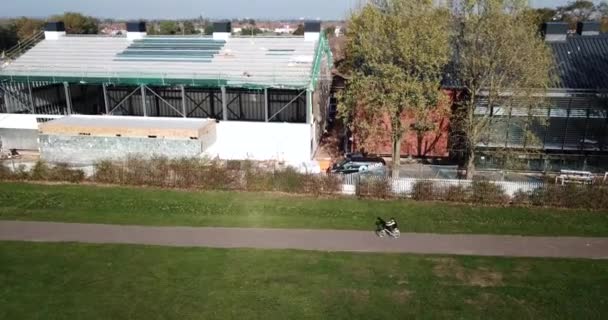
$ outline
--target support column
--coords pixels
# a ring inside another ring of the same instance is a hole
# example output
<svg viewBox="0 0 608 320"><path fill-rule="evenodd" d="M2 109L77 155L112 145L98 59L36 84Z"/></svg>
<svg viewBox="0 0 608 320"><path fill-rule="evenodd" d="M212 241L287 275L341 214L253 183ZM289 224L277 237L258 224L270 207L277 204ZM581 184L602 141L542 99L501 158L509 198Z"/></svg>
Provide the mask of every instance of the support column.
<svg viewBox="0 0 608 320"><path fill-rule="evenodd" d="M35 109L33 95L31 84L28 78L27 87L28 85L28 90L30 106L30 112L33 114L35 114Z"/></svg>
<svg viewBox="0 0 608 320"><path fill-rule="evenodd" d="M608 114L604 114L605 118L603 130L604 134L604 139L601 141L600 150L603 151L607 149L608 149Z"/></svg>
<svg viewBox="0 0 608 320"><path fill-rule="evenodd" d="M105 114L108 115L110 114L110 110L108 98L107 91L107 86L106 84L102 84L103 93L105 110Z"/></svg>
<svg viewBox="0 0 608 320"><path fill-rule="evenodd" d="M61 94L64 89L63 88L63 83L60 84L62 85L57 85L55 86L56 90L56 98L57 96L56 105L54 102L53 106L54 110L56 110L60 111L63 109L63 105L61 103L61 99L60 101Z"/></svg>
<svg viewBox="0 0 608 320"><path fill-rule="evenodd" d="M546 145L547 137L550 126L551 107L551 105L550 104L547 110L546 118L547 116L547 122L543 125L545 126L544 131L542 146L542 150L546 150Z"/></svg>
<svg viewBox="0 0 608 320"><path fill-rule="evenodd" d="M318 146L317 136L316 129L316 125L313 124L314 120L313 105L313 92L311 89L307 89L306 94L306 123L310 125L311 143L310 148L310 152L309 156L311 160L314 156L314 152L315 153Z"/></svg>
<svg viewBox="0 0 608 320"><path fill-rule="evenodd" d="M265 122L269 122L269 99L268 90L266 87L264 90L265 114Z"/></svg>
<svg viewBox="0 0 608 320"><path fill-rule="evenodd" d="M306 115L306 123L311 124L313 119L313 110L312 91L308 89L307 88L306 97L306 104L307 108Z"/></svg>
<svg viewBox="0 0 608 320"><path fill-rule="evenodd" d="M226 121L228 120L227 100L226 93L226 88L225 86L221 86L222 102L222 108L223 120Z"/></svg>
<svg viewBox="0 0 608 320"><path fill-rule="evenodd" d="M141 85L140 88L141 92L141 96L143 112L143 116L146 117L147 117L146 97L146 90L144 85Z"/></svg>
<svg viewBox="0 0 608 320"><path fill-rule="evenodd" d="M584 135L583 142L580 147L581 150L585 150L587 138L588 137L589 125L590 116L591 110L587 108L586 113L585 126L585 130ZM587 158L587 156L586 155L585 162Z"/></svg>
<svg viewBox="0 0 608 320"><path fill-rule="evenodd" d="M160 102L159 97L158 95L154 95L155 101L156 115L160 117L161 116L160 107Z"/></svg>
<svg viewBox="0 0 608 320"><path fill-rule="evenodd" d="M513 107L511 106L509 109L509 114L507 120L506 132L505 137L505 149L508 148L509 144L510 132L510 128L512 117L512 111Z"/></svg>
<svg viewBox="0 0 608 320"><path fill-rule="evenodd" d="M186 107L186 98L185 87L183 84L181 87L182 105L182 114L184 118L187 118Z"/></svg>
<svg viewBox="0 0 608 320"><path fill-rule="evenodd" d="M208 94L209 103L210 107L211 115L214 119L217 119L217 114L215 106L215 98L216 100L215 94L213 90L210 90Z"/></svg>
<svg viewBox="0 0 608 320"><path fill-rule="evenodd" d="M67 111L70 116L72 113L72 106L71 95L68 82L64 82L63 84L64 86L66 103Z"/></svg>
<svg viewBox="0 0 608 320"><path fill-rule="evenodd" d="M10 107L11 103L9 103L7 98L8 96L8 94L6 92L6 87L0 83L0 101L4 103L4 108L5 106L6 113L11 113L11 109Z"/></svg>
<svg viewBox="0 0 608 320"><path fill-rule="evenodd" d="M4 108L5 106L6 113L11 113L10 105L7 101L7 94L5 93L5 89L6 90L4 86L0 84L0 102L1 100L4 104Z"/></svg>

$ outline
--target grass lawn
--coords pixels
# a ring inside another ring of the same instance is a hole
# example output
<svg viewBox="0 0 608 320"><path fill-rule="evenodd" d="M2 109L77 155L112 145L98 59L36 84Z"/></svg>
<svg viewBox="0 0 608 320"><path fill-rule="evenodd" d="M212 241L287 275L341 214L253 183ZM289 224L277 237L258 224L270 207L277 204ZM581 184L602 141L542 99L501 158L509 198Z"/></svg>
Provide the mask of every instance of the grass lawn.
<svg viewBox="0 0 608 320"><path fill-rule="evenodd" d="M608 312L608 261L593 261L414 256L400 255L320 253L316 252L201 249L102 245L0 243L0 319L323 319L568 319L603 319Z"/></svg>
<svg viewBox="0 0 608 320"><path fill-rule="evenodd" d="M69 185L42 185L15 183L0 183L0 220L28 220L141 225L263 227L292 228L357 229L365 230L372 229L376 216L397 217L404 232L542 235L608 236L608 214L604 212L572 211L574 210L475 207L445 203L429 203L410 201L383 201L359 200L350 198L322 199L300 196L259 193L215 192L193 192L169 190Z"/></svg>

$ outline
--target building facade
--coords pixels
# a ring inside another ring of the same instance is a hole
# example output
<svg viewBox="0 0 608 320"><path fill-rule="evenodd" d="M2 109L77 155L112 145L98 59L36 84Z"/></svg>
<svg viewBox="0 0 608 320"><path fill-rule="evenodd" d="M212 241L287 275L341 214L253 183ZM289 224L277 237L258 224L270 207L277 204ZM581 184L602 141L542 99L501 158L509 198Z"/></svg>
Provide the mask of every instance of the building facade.
<svg viewBox="0 0 608 320"><path fill-rule="evenodd" d="M498 156L501 152L518 150L517 159L509 159L522 169L538 171L558 171L563 169L608 172L608 36L600 33L599 24L594 22L580 23L576 34L568 34L567 23L555 23L545 24L544 31L545 39L553 54L557 81L547 90L546 107L531 110L525 106L521 106L504 109L499 107L489 111L493 114L492 128L479 146L481 153L477 161L481 167L500 168L506 166L504 157ZM481 105L480 112L486 112Z"/></svg>
<svg viewBox="0 0 608 320"><path fill-rule="evenodd" d="M490 116L490 126L478 147L476 160L478 168L497 169L513 169L529 171L558 171L563 169L608 172L608 35L601 34L598 23L588 22L579 24L577 33L569 33L566 23L551 23L545 26L544 37L553 54L556 80L546 92L542 109L523 105L506 107L495 106L490 109L482 104L475 109L478 116ZM452 125L456 120L448 112L432 115L432 129L421 135L410 128L401 145L401 157L443 158L456 163L463 163L465 151L459 142L460 133L455 132ZM372 144L365 144L367 152L383 155L391 155L390 135L384 134L374 138ZM444 91L454 102L463 96L457 79L446 79ZM362 138L358 132L352 132L353 150L358 151L362 146ZM414 116L404 113L402 122L409 126L414 122Z"/></svg>

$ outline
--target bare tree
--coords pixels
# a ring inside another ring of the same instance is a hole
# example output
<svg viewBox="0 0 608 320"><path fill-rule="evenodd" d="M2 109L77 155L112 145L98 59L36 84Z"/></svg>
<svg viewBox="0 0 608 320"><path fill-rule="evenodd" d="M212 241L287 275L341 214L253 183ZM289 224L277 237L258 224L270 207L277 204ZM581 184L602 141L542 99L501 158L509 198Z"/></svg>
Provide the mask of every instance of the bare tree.
<svg viewBox="0 0 608 320"><path fill-rule="evenodd" d="M458 86L463 89L463 96L456 101L454 115L454 127L465 153L467 178L472 178L475 171L476 150L482 143L500 135L500 131L505 129L497 124L500 117L518 116L518 124L523 131L528 131L530 122L537 121L543 112L538 109L543 107L546 88L550 85L551 77L552 56L548 47L540 35L534 18L526 8L525 1L513 0L468 0L461 4L460 15L455 18L456 33L454 39L455 54L453 70Z"/></svg>

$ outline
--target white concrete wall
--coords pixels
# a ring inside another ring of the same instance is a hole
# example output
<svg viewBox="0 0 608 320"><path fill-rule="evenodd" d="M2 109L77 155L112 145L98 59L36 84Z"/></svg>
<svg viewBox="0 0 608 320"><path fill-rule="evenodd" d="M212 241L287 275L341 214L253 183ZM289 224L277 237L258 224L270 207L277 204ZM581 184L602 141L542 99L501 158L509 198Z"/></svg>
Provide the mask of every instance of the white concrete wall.
<svg viewBox="0 0 608 320"><path fill-rule="evenodd" d="M39 148L38 134L39 134L38 130L32 129L0 128L0 145L4 151L11 149L26 150L38 150Z"/></svg>
<svg viewBox="0 0 608 320"><path fill-rule="evenodd" d="M66 36L66 32L64 31L45 31L44 33L46 41L47 40L57 40L62 37Z"/></svg>
<svg viewBox="0 0 608 320"><path fill-rule="evenodd" d="M215 40L223 40L227 41L230 39L231 35L231 33L229 32L215 32L212 34L212 38Z"/></svg>
<svg viewBox="0 0 608 320"><path fill-rule="evenodd" d="M60 118L64 116L50 115L21 114L17 114L5 113L7 114L0 113L0 128L9 129L25 129L38 130L38 125L37 118L52 119Z"/></svg>
<svg viewBox="0 0 608 320"><path fill-rule="evenodd" d="M43 118L47 119L52 118L59 118L63 116L34 115L28 114L0 114L0 140L4 149L35 150L39 149L38 133L39 128L38 125L37 118Z"/></svg>
<svg viewBox="0 0 608 320"><path fill-rule="evenodd" d="M284 161L295 166L310 165L312 156L311 143L313 135L313 130L311 124L277 123L222 121L216 125L215 141L213 144L214 136L209 136L204 142L206 155L223 159L236 160L242 160L246 159L263 161L268 160ZM10 114L0 114L0 128L6 128L38 130L38 124L35 118L59 118L60 116ZM205 147L211 143L210 148Z"/></svg>
<svg viewBox="0 0 608 320"><path fill-rule="evenodd" d="M147 34L147 32L127 32L127 39L130 40L136 40L145 38Z"/></svg>
<svg viewBox="0 0 608 320"><path fill-rule="evenodd" d="M420 181L426 181L434 183L438 187L448 188L454 186L460 186L465 188L470 187L473 181L469 180L441 179L426 179L404 178L400 178L398 179L392 179L392 189L395 194L410 195L413 191L414 185ZM492 183L502 188L507 196L512 198L518 191L525 192L531 192L544 186L542 182L521 182L499 181L489 181Z"/></svg>
<svg viewBox="0 0 608 320"><path fill-rule="evenodd" d="M305 32L304 35L305 41L310 42L318 41L320 37L320 33L318 32Z"/></svg>
<svg viewBox="0 0 608 320"><path fill-rule="evenodd" d="M267 160L277 160L292 163L309 163L311 159L311 126L307 124L277 123L222 121L216 125L217 135L215 144L206 150L205 154L212 157L216 156L222 159L235 160L242 160L246 159L262 161Z"/></svg>

